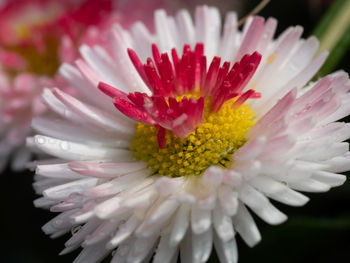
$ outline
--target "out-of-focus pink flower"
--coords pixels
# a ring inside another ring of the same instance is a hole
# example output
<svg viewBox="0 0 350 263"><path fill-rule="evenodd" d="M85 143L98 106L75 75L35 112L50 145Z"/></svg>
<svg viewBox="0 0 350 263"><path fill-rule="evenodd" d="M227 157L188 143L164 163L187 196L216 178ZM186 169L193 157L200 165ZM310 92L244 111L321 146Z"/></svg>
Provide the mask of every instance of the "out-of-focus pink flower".
<svg viewBox="0 0 350 263"><path fill-rule="evenodd" d="M17 170L21 169L26 161L30 158L30 151L26 148L22 146L26 137L30 132L30 122L32 117L42 114L46 108L39 98L41 91L41 87L45 86L52 87L53 83L52 79L45 77L41 77L39 78L32 74L26 73L19 74L19 75L12 79L1 71L0 74L0 132L1 136L0 143L0 171L5 167L9 158L13 155L12 165L12 169Z"/></svg>
<svg viewBox="0 0 350 263"><path fill-rule="evenodd" d="M67 54L76 54L76 50L75 46L81 44L81 39L86 39L86 35L89 27L104 27L107 22L112 24L112 13L113 9L112 0L103 0L99 1L89 0L80 1L66 0L61 1L47 0L20 0L8 3L0 12L0 62L8 69L16 72L21 71L25 71L41 75L53 75L61 62L66 61ZM65 43L64 54L61 50L61 46ZM69 41L70 50L67 49L67 41Z"/></svg>
<svg viewBox="0 0 350 263"><path fill-rule="evenodd" d="M68 86L56 73L61 63L73 63L79 56L78 47L83 44L90 46L107 41L107 29L115 22L128 26L137 17L124 14L132 13L138 1L133 1L127 5L123 5L122 1L104 0L63 0L59 1L51 0L19 0L15 1L9 1L2 5L0 11L0 143L0 171L7 164L7 160L17 151L20 155L15 154L12 168L16 169L21 168L31 155L24 147L25 138L30 132L30 120L34 117L45 112L45 106L40 102L39 97L44 87L64 86L68 90ZM151 0L149 6L145 6L136 13L141 17L147 16L148 10L150 11L161 6L162 0ZM139 13L143 11L143 16Z"/></svg>

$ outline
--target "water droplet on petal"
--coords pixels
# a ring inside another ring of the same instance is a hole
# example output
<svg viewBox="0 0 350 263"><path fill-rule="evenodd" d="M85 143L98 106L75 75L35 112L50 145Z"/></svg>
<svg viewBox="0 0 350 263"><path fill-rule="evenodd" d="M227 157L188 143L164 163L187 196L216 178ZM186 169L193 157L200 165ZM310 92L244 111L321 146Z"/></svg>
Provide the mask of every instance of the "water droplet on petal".
<svg viewBox="0 0 350 263"><path fill-rule="evenodd" d="M61 149L65 150L69 150L70 146L68 142L64 141L60 143L60 145Z"/></svg>
<svg viewBox="0 0 350 263"><path fill-rule="evenodd" d="M58 226L60 226L63 222L63 220L61 219L57 219L53 221L53 225Z"/></svg>
<svg viewBox="0 0 350 263"><path fill-rule="evenodd" d="M46 140L44 137L40 136L38 136L36 140L37 142L37 143L41 144L45 144Z"/></svg>

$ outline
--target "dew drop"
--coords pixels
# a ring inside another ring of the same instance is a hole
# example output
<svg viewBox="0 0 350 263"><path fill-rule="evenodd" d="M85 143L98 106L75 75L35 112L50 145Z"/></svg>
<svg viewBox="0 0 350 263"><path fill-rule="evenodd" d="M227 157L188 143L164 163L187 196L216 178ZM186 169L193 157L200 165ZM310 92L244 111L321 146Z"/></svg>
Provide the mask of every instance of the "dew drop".
<svg viewBox="0 0 350 263"><path fill-rule="evenodd" d="M58 226L62 225L63 221L62 219L58 219L54 220L53 224L58 227Z"/></svg>
<svg viewBox="0 0 350 263"><path fill-rule="evenodd" d="M37 140L37 143L41 144L45 144L46 141L44 137L40 136L38 136L36 142Z"/></svg>
<svg viewBox="0 0 350 263"><path fill-rule="evenodd" d="M70 146L68 142L64 141L60 143L60 146L62 150L69 150Z"/></svg>

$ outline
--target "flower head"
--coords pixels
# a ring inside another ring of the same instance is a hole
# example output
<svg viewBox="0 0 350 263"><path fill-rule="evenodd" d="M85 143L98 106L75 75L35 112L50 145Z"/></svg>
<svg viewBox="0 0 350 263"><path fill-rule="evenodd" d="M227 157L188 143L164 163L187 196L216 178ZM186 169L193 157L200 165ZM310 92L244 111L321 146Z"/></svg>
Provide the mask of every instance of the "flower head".
<svg viewBox="0 0 350 263"><path fill-rule="evenodd" d="M45 111L45 105L40 102L40 95L44 87L51 88L56 85L70 92L68 85L57 73L60 64L64 62L70 63L75 61L79 56L78 46L82 44L93 46L97 42L101 43L105 37L105 31L116 21L123 21L117 10L113 10L113 2L109 0L86 0L77 2L70 0L59 1L49 0L20 0L18 1L10 1L0 8L0 115L1 119L0 123L1 145L0 157L1 161L0 172L5 167L9 158L13 157L12 169L22 169L25 163L30 157L29 150L24 148L25 138L31 133L30 124L32 117L42 115Z"/></svg>
<svg viewBox="0 0 350 263"><path fill-rule="evenodd" d="M141 23L137 23L127 32L117 25L111 29L109 38L110 48L108 52L100 46L81 48L82 58L76 61L76 67L64 63L60 71L67 80L79 90L82 100L77 99L58 89L44 91L42 98L57 117L34 118L33 127L41 134L27 140L29 144L59 159L37 164L34 188L44 196L34 201L37 207L47 207L60 214L45 225L42 229L53 238L72 231L73 235L66 243L63 254L82 246L82 251L75 262L98 262L114 250L112 261L141 262L152 257L154 262L173 262L180 255L182 262L207 262L213 245L221 262L236 262L238 257L235 236L236 231L250 247L262 239L248 208L269 224L280 224L288 218L272 204L269 199L293 206L303 206L309 199L298 191L321 192L344 183L345 177L337 173L350 169L348 144L343 141L349 138L349 126L339 120L349 114L349 79L346 73L338 72L312 83L307 83L321 66L328 54L324 53L313 59L319 43L315 38L301 39L302 27L291 27L275 40L276 20L254 17L248 20L242 32L236 29L236 15L232 12L227 15L222 36L219 16L217 9L205 6L197 8L194 25L187 11L180 11L174 19L161 10L155 13L156 34L152 35Z"/></svg>
<svg viewBox="0 0 350 263"><path fill-rule="evenodd" d="M14 2L9 2L1 8L0 12L1 16L0 20L1 24L0 29L0 61L3 68L13 74L20 72L27 72L39 75L51 76L55 74L60 63L67 60L68 54L76 53L74 45L84 43L80 41L87 37L94 26L100 27L105 23L111 19L112 7L112 2L109 0L100 1L98 6L95 1L85 0L78 4L70 0L59 1L47 0L21 0Z"/></svg>

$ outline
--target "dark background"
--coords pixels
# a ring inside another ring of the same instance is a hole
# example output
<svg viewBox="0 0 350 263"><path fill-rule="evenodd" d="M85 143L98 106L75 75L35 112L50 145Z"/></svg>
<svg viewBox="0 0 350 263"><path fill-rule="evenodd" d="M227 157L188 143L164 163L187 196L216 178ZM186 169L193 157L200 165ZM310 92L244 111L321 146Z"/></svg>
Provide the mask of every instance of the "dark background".
<svg viewBox="0 0 350 263"><path fill-rule="evenodd" d="M327 193L315 194L307 194L311 199L308 204L300 208L293 208L275 203L279 208L289 216L289 220L284 224L277 226L269 226L256 217L255 218L262 235L262 240L255 248L248 248L241 239L237 237L240 263L257 262L315 262L319 263L338 262L349 262L350 240L350 183L346 182L342 187L336 188ZM31 187L33 174L30 172L12 173L9 169L1 175L1 188L0 192L1 208L0 224L1 228L1 241L0 262L11 263L72 262L78 252L73 253L66 256L57 256L62 249L67 236L52 241L41 230L41 226L53 217L53 214L47 211L34 208L32 202L36 197ZM294 0L282 1L272 0L270 4L259 14L265 17L272 16L279 20L278 34L288 26L300 24L304 27L304 38L312 33L315 26L331 1L319 1ZM236 6L240 11L241 16L245 14L261 1L241 1L240 8L232 0L226 2L222 5L224 9ZM350 55L349 51L341 62L338 68L342 68L349 72L350 66ZM217 6L221 1L205 1ZM217 262L216 256L213 254L209 262ZM180 5L186 5L180 1ZM203 3L201 0L196 3Z"/></svg>

